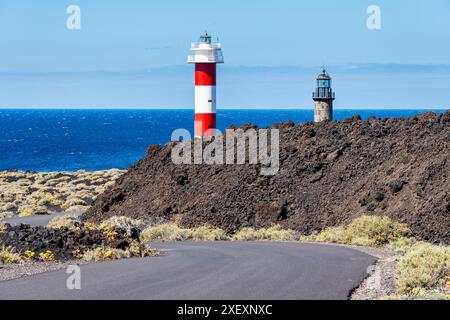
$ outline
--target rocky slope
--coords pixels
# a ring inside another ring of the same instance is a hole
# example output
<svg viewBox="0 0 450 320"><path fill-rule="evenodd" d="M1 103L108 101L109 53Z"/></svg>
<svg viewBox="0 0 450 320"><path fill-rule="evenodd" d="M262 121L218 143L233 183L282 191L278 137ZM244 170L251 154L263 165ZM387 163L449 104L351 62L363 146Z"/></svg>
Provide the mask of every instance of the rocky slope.
<svg viewBox="0 0 450 320"><path fill-rule="evenodd" d="M274 125L280 128L280 171L274 176L260 176L260 165L174 165L170 156L173 144L150 147L146 156L118 179L116 184L95 200L93 207L82 217L87 220L99 221L114 215L125 215L133 217L161 218L174 220L185 226L195 226L206 224L223 228L230 232L246 226L265 226L275 223L308 234L330 226L342 225L363 214L387 215L398 221L408 223L415 237L435 242L450 242L450 110L441 115L429 113L409 118L371 119L362 122L358 116L339 122L293 124L289 123Z"/></svg>

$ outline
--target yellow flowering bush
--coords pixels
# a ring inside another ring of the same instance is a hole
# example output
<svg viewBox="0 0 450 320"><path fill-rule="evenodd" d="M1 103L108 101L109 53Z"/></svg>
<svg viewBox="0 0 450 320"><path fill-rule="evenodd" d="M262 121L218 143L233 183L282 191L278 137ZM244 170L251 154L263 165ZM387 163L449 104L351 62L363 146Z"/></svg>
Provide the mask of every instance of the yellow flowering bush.
<svg viewBox="0 0 450 320"><path fill-rule="evenodd" d="M15 249L13 247L9 246L1 245L0 248L0 262L7 264L11 264L20 263L22 262L22 259L19 253L17 253Z"/></svg>
<svg viewBox="0 0 450 320"><path fill-rule="evenodd" d="M109 242L114 241L118 235L118 233L116 231L114 226L108 226L104 229L103 233L106 237Z"/></svg>
<svg viewBox="0 0 450 320"><path fill-rule="evenodd" d="M27 258L31 260L32 259L35 257L35 252L34 252L30 250L26 250L24 253Z"/></svg>
<svg viewBox="0 0 450 320"><path fill-rule="evenodd" d="M28 207L24 209L19 213L20 218L21 217L27 217L31 215L32 213L32 208Z"/></svg>
<svg viewBox="0 0 450 320"><path fill-rule="evenodd" d="M117 249L106 247L98 247L98 248L90 250L84 252L82 256L83 260L88 261L95 261L110 260L117 259L128 258L131 256L131 252L129 250L125 250Z"/></svg>
<svg viewBox="0 0 450 320"><path fill-rule="evenodd" d="M94 231L94 230L98 230L99 228L94 224L86 222L85 224L84 222L84 227L89 230Z"/></svg>
<svg viewBox="0 0 450 320"><path fill-rule="evenodd" d="M44 252L41 252L39 255L39 256L41 260L46 261L54 261L55 259L55 257L52 251L48 250Z"/></svg>

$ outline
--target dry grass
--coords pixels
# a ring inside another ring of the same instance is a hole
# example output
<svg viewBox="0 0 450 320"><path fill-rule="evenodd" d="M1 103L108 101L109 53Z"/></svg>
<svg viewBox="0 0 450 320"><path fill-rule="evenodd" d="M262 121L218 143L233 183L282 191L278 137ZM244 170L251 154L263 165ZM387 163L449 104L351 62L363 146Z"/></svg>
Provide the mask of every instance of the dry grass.
<svg viewBox="0 0 450 320"><path fill-rule="evenodd" d="M380 247L403 239L410 234L410 232L406 225L394 221L388 217L384 216L361 216L353 221L346 227L334 227L325 229L318 234L304 237L300 240L338 243L355 245Z"/></svg>
<svg viewBox="0 0 450 320"><path fill-rule="evenodd" d="M100 247L84 252L81 256L82 259L86 261L95 261L114 260L127 258L134 257L141 257L154 256L159 254L158 250L152 249L135 241L129 245L131 246L125 250L112 248L108 247Z"/></svg>
<svg viewBox="0 0 450 320"><path fill-rule="evenodd" d="M387 244L387 247L392 250L401 252L405 252L409 250L414 246L418 244L423 243L418 241L414 238L410 237L401 237L397 239L389 242L389 244Z"/></svg>
<svg viewBox="0 0 450 320"><path fill-rule="evenodd" d="M444 289L450 279L450 246L439 246L426 243L421 243L412 247L400 260L397 266L396 273L396 280L399 293L413 295L422 295L427 293L427 291L434 290Z"/></svg>
<svg viewBox="0 0 450 320"><path fill-rule="evenodd" d="M72 212L83 212L87 211L90 207L91 206L76 205L74 206L72 206L66 209L65 211L70 213L70 212L74 213Z"/></svg>
<svg viewBox="0 0 450 320"><path fill-rule="evenodd" d="M48 214L52 211L57 211L61 209L72 211L85 211L93 199L97 197L104 189L108 185L114 184L117 179L122 175L124 171L118 170L105 170L101 171L55 172L43 173L4 171L0 171L0 192L2 196L0 200L0 218L9 217L16 215L27 216L38 214ZM46 210L42 210L45 206Z"/></svg>
<svg viewBox="0 0 450 320"><path fill-rule="evenodd" d="M72 216L64 216L60 217L56 217L49 221L49 222L46 227L57 229L65 227L70 228L72 228L76 226L76 224L80 222L79 218Z"/></svg>
<svg viewBox="0 0 450 320"><path fill-rule="evenodd" d="M264 240L281 241L296 240L296 233L291 230L283 230L281 226L275 225L269 228L254 229L252 228L244 228L237 232L234 236L230 237L225 231L219 228L214 228L207 226L203 226L189 229L180 227L174 223L166 223L155 226L151 226L145 229L141 234L141 241L144 242L179 241L184 241L188 240L193 241L225 241L229 240L252 241Z"/></svg>
<svg viewBox="0 0 450 320"><path fill-rule="evenodd" d="M125 250L110 248L104 248L100 247L90 250L89 250L83 253L82 258L83 260L88 261L96 261L111 260L127 258L131 257L131 254L129 250Z"/></svg>
<svg viewBox="0 0 450 320"><path fill-rule="evenodd" d="M190 230L181 228L176 225L177 224L167 223L168 224L163 224L156 226L152 226L147 228L142 232L140 237L142 242L167 241L181 241L188 240L190 234Z"/></svg>
<svg viewBox="0 0 450 320"><path fill-rule="evenodd" d="M206 226L202 226L197 228L191 229L190 234L190 239L196 241L220 241L229 240L229 238L224 230L223 230L219 228L211 228Z"/></svg>
<svg viewBox="0 0 450 320"><path fill-rule="evenodd" d="M283 230L280 225L274 225L273 227L267 228L256 229L252 228L244 228L240 230L233 236L233 240L246 241L258 241L262 240L283 241L290 241L296 239L296 235L294 231L290 230Z"/></svg>
<svg viewBox="0 0 450 320"><path fill-rule="evenodd" d="M65 201L61 207L62 209L66 210L72 207L79 206L85 206L87 205L86 201L83 200L77 197L70 197Z"/></svg>
<svg viewBox="0 0 450 320"><path fill-rule="evenodd" d="M104 221L103 221L102 225L111 225L125 230L129 230L133 228L140 230L145 226L145 223L141 220L137 219L133 219L125 216L114 216Z"/></svg>
<svg viewBox="0 0 450 320"><path fill-rule="evenodd" d="M14 212L8 211L0 211L0 220L5 218L9 218L14 216L15 215Z"/></svg>
<svg viewBox="0 0 450 320"><path fill-rule="evenodd" d="M187 240L200 241L206 241L227 240L229 239L225 232L221 229L216 228L212 228L205 226L200 227L191 229L182 228L177 225L173 223L167 223L155 226L151 226L145 229L141 234L141 241L144 242L176 241L183 241Z"/></svg>

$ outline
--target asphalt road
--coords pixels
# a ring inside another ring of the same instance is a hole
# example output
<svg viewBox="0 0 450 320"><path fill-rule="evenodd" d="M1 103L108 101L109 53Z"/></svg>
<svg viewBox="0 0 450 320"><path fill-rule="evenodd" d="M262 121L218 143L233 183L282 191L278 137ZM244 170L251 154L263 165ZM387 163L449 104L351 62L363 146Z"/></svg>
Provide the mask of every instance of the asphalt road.
<svg viewBox="0 0 450 320"><path fill-rule="evenodd" d="M43 226L47 225L49 221L56 217L67 216L79 216L84 212L57 212L59 213L54 213L50 215L34 215L27 217L17 217L7 218L2 220L2 223L8 223L14 226L15 225L22 224L20 223L27 224L33 226Z"/></svg>
<svg viewBox="0 0 450 320"><path fill-rule="evenodd" d="M66 286L67 275L64 270L55 271L7 281L0 282L0 299L188 299L236 299L241 300L252 299L273 300L282 299L347 299L352 289L359 285L366 274L367 268L375 262L374 258L361 252L348 248L336 246L287 242L198 242L154 244L154 247L165 250L163 256L140 259L130 259L81 265L81 290L69 290Z"/></svg>

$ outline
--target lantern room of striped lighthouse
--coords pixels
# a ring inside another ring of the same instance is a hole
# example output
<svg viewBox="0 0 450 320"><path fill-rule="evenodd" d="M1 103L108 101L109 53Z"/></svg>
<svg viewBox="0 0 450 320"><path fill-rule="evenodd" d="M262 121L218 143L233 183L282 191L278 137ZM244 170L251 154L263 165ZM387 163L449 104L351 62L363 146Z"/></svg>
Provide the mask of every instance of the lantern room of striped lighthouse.
<svg viewBox="0 0 450 320"><path fill-rule="evenodd" d="M224 62L220 42L206 32L200 36L198 41L191 44L191 50L193 54L188 56L188 63L195 64L195 120L194 127L196 137L215 135L216 123L216 65Z"/></svg>

